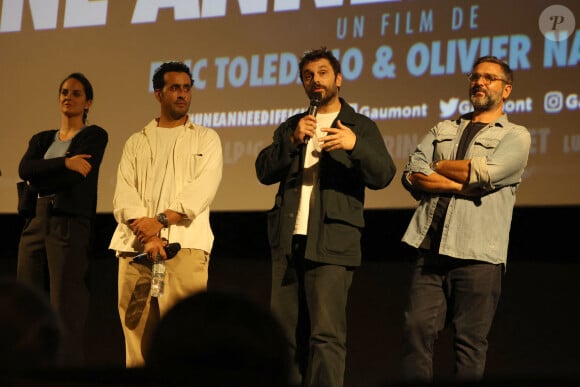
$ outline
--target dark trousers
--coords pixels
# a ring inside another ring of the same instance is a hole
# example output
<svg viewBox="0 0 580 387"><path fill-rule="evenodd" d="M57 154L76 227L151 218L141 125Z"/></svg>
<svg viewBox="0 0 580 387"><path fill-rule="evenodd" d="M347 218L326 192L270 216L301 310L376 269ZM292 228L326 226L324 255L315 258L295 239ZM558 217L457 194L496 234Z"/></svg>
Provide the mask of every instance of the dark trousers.
<svg viewBox="0 0 580 387"><path fill-rule="evenodd" d="M348 295L353 276L353 269L342 266L312 262L304 259L305 236L294 236L292 257L273 255L272 270L271 309L280 322L288 338L292 357L295 361L292 380L295 385L325 387L339 387L343 385L346 353L346 337L347 327L346 310Z"/></svg>
<svg viewBox="0 0 580 387"><path fill-rule="evenodd" d="M502 265L496 265L477 261L456 259L435 254L423 254L419 256L412 273L409 299L405 313L403 359L403 372L406 380L428 382L433 379L433 348L439 332L450 323L454 333L453 348L455 356L455 377L461 381L477 381L483 377L488 346L487 337L491 327L501 292Z"/></svg>
<svg viewBox="0 0 580 387"><path fill-rule="evenodd" d="M63 323L64 333L60 361L63 366L83 366L84 358L83 345L85 330L85 325L89 307L89 293L87 282L90 242L90 220L82 217L64 216L52 214L51 198L40 198L37 203L36 217L26 220L20 239L17 266L17 279L48 292L51 303Z"/></svg>

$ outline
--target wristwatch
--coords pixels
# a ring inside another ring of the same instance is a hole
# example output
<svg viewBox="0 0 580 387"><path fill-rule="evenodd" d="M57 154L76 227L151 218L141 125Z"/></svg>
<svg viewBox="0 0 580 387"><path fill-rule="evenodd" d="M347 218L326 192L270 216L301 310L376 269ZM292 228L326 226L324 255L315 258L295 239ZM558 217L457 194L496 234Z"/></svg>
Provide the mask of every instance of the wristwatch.
<svg viewBox="0 0 580 387"><path fill-rule="evenodd" d="M165 213L160 213L156 215L156 220L163 225L164 228L168 228L169 226L168 219Z"/></svg>
<svg viewBox="0 0 580 387"><path fill-rule="evenodd" d="M432 170L436 171L437 167L438 161L434 161L430 163L430 166Z"/></svg>

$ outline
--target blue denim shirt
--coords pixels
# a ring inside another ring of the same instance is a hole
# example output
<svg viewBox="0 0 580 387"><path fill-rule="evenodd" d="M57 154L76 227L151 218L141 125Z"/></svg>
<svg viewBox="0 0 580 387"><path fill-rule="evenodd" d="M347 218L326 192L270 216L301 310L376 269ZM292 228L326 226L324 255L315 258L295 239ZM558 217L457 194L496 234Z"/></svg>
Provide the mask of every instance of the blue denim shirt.
<svg viewBox="0 0 580 387"><path fill-rule="evenodd" d="M497 264L506 264L511 220L516 198L516 191L520 183L528 158L531 142L531 136L526 128L509 122L505 114L479 131L469 146L464 159L471 159L471 164L468 185L482 189L482 196L478 198L452 197L448 207L443 226L439 253L456 258L477 260ZM407 178L409 173L420 172L426 175L434 173L429 164L433 161L455 159L458 144L463 131L470 122L471 115L468 114L454 121L449 120L440 122L427 133L410 156L403 172L403 185L420 202L404 235L402 241L416 248L420 246L431 224L439 195L416 190L411 187Z"/></svg>

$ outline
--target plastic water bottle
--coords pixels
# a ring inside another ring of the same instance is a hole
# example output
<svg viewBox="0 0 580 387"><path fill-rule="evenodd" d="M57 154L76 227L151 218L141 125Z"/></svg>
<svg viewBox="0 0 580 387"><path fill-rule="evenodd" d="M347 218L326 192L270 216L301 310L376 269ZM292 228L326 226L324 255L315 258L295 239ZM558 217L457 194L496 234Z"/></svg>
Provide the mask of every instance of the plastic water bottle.
<svg viewBox="0 0 580 387"><path fill-rule="evenodd" d="M160 258L153 264L152 271L151 294L152 297L159 297L163 295L164 291L164 281L166 272L166 268L164 260Z"/></svg>

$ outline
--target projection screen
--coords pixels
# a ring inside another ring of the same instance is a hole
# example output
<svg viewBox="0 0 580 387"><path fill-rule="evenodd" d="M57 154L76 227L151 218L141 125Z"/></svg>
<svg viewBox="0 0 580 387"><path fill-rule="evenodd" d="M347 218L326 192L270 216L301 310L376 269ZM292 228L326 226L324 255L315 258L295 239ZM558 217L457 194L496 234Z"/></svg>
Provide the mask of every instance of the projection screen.
<svg viewBox="0 0 580 387"><path fill-rule="evenodd" d="M332 49L341 61L344 79L341 95L360 112L374 118L399 169L396 178L387 189L367 192L366 208L413 208L416 204L400 185L400 172L420 137L439 120L454 119L470 110L467 76L476 57L491 54L506 60L515 72L513 92L505 108L511 120L528 128L533 140L527 169L518 194L517 206L580 205L580 28L580 3L576 0L547 1L485 0L476 1L360 0L2 0L0 10L1 86L0 213L16 213L18 165L31 136L41 130L59 128L58 84L68 73L82 71L93 83L95 95L88 122L104 127L110 136L100 175L98 212L111 212L117 164L126 138L159 114L159 108L151 89L152 72L162 61L183 60L191 66L195 81L190 114L193 121L216 129L221 137L224 155L223 179L212 209L219 211L264 211L272 206L276 186L262 186L255 177L254 161L259 151L271 142L273 131L286 118L307 108L308 100L299 81L297 64L304 51L323 46Z"/></svg>

